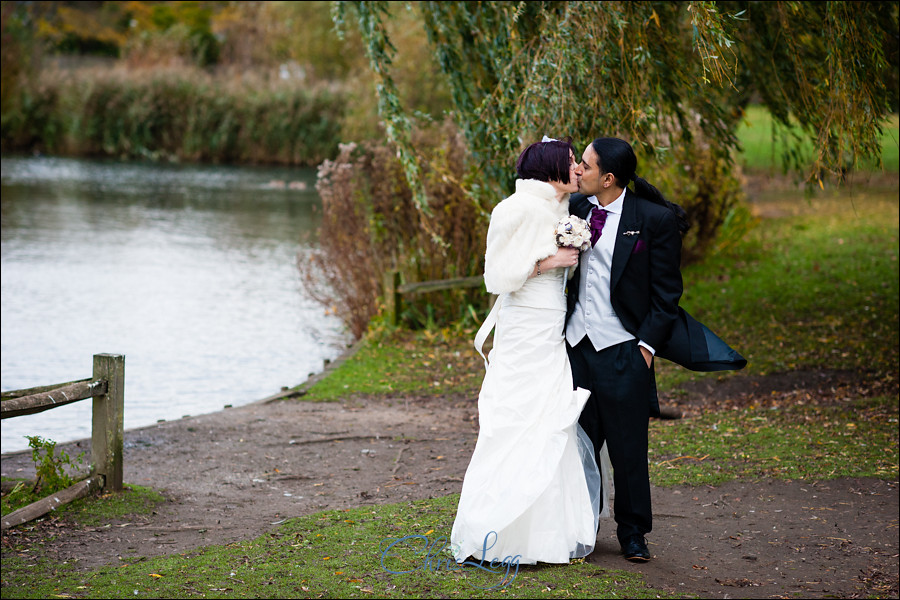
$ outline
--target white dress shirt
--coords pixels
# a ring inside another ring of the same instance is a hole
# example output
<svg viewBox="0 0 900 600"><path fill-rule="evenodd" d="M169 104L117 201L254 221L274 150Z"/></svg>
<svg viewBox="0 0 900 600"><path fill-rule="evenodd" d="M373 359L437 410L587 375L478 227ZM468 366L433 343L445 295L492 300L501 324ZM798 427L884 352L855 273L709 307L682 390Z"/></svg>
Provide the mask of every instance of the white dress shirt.
<svg viewBox="0 0 900 600"><path fill-rule="evenodd" d="M611 304L611 264L626 192L624 189L620 196L604 208L607 212L607 217L600 237L595 245L582 253L580 257L581 262L578 300L566 327L566 339L571 346L575 346L587 335L596 351L636 338L623 327ZM594 206L586 217L589 222L594 210L601 208L595 196L587 198ZM640 344L652 352L652 348L641 342Z"/></svg>

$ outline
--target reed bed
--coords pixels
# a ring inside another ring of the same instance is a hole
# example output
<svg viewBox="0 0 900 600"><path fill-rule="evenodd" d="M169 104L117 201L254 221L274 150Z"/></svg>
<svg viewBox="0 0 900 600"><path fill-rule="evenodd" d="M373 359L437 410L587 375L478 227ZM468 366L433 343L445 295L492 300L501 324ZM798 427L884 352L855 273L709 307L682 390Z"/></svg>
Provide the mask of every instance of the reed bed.
<svg viewBox="0 0 900 600"><path fill-rule="evenodd" d="M0 122L0 145L3 152L22 152L77 156L103 156L130 159L231 163L260 163L313 166L336 154L346 102L343 91L325 86L309 87L299 81L257 77L216 77L200 69L180 68L129 71L124 68L74 71L48 70L20 86L16 97Z"/></svg>

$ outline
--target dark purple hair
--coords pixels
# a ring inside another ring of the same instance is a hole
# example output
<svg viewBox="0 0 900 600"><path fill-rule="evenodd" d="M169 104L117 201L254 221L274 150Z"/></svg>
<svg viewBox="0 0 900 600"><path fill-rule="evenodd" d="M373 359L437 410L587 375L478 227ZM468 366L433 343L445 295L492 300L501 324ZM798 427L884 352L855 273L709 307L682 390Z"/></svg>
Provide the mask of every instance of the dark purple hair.
<svg viewBox="0 0 900 600"><path fill-rule="evenodd" d="M533 179L545 182L554 181L566 184L570 183L570 172L571 156L576 154L570 138L563 139L545 142L540 142L529 145L520 155L516 164L517 178L522 179Z"/></svg>

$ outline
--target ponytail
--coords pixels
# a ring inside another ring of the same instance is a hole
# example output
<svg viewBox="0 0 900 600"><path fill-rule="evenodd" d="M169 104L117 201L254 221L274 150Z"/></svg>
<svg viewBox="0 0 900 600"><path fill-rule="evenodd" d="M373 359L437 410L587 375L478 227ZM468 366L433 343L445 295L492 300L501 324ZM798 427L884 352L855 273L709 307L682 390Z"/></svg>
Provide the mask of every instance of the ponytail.
<svg viewBox="0 0 900 600"><path fill-rule="evenodd" d="M679 231L683 234L690 228L686 213L682 207L666 200L657 188L635 174L637 163L637 159L632 147L627 141L617 138L597 138L592 142L592 146L598 157L598 166L602 172L612 173L620 187L627 187L629 182L634 181L634 190L637 195L659 205L666 207L675 215Z"/></svg>

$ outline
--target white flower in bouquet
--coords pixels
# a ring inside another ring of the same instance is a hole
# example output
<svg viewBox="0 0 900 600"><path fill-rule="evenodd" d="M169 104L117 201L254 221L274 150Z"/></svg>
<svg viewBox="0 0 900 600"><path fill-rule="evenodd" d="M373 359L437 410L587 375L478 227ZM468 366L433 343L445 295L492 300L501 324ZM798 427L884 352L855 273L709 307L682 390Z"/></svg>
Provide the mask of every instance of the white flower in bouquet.
<svg viewBox="0 0 900 600"><path fill-rule="evenodd" d="M590 248L591 234L588 222L574 215L570 215L560 219L555 229L557 247L571 247L584 251Z"/></svg>

